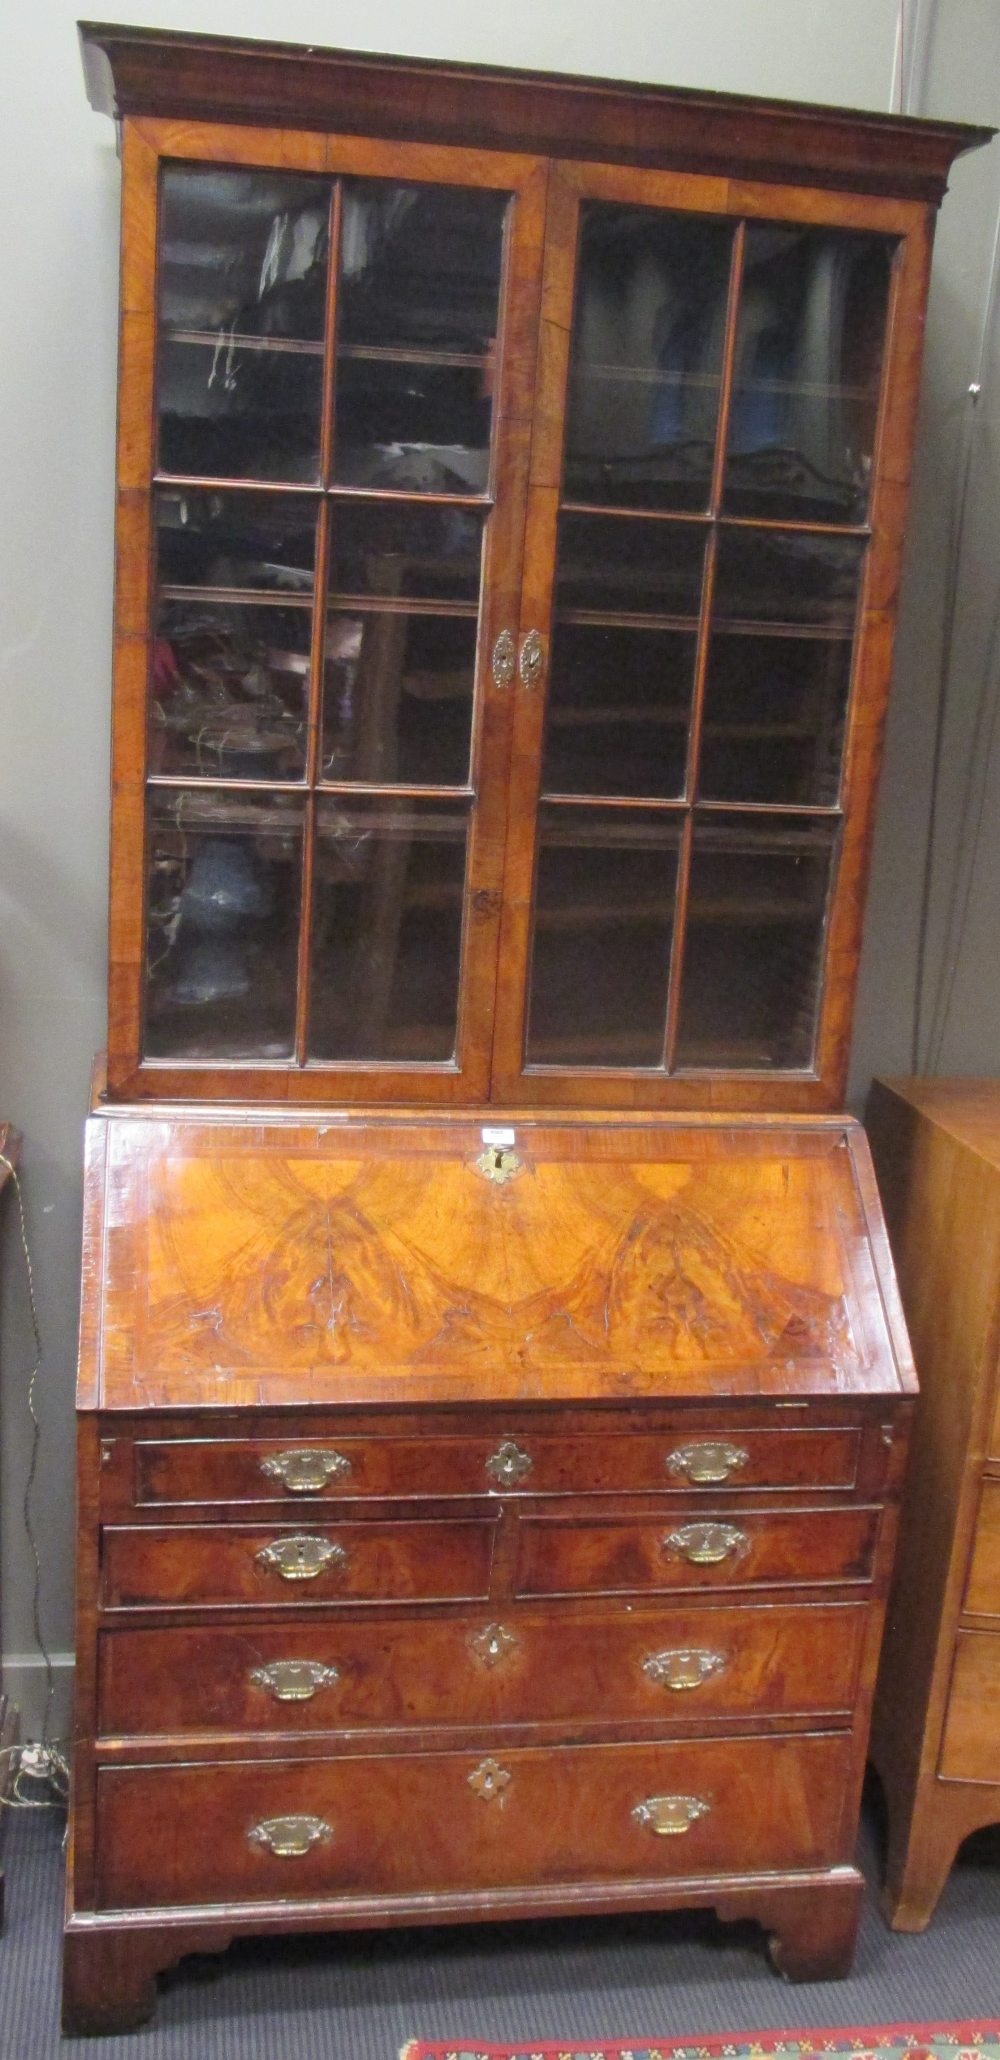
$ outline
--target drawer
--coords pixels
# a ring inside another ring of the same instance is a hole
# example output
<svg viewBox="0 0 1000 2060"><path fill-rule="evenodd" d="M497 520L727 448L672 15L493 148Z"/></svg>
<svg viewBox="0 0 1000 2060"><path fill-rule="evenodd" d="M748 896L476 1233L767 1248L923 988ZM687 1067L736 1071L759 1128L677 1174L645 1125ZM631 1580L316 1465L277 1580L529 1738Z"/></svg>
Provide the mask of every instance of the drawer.
<svg viewBox="0 0 1000 2060"><path fill-rule="evenodd" d="M214 1606L231 1604L306 1605L371 1601L473 1600L488 1596L496 1519L488 1516L465 1522L430 1521L380 1522L294 1527L275 1524L246 1526L107 1526L102 1533L102 1599L105 1609Z"/></svg>
<svg viewBox="0 0 1000 2060"><path fill-rule="evenodd" d="M627 1427L566 1436L540 1435L521 1425L507 1433L479 1436L332 1436L297 1440L167 1440L135 1443L134 1494L136 1505L282 1501L322 1498L481 1495L485 1492L567 1494L675 1489L716 1493L722 1480L733 1489L769 1487L851 1488L857 1476L860 1432L856 1429L693 1430L682 1425L656 1436Z"/></svg>
<svg viewBox="0 0 1000 2060"><path fill-rule="evenodd" d="M850 1711L867 1611L860 1605L787 1605L666 1611L651 1607L553 1620L550 1610L511 1611L493 1621L484 1613L449 1621L312 1621L251 1631L226 1627L105 1631L99 1641L99 1726L103 1736L328 1730L374 1727L642 1721Z"/></svg>
<svg viewBox="0 0 1000 2060"><path fill-rule="evenodd" d="M1000 1483L987 1480L983 1482L964 1606L967 1612L1000 1616Z"/></svg>
<svg viewBox="0 0 1000 2060"><path fill-rule="evenodd" d="M945 1778L1000 1784L1000 1634L963 1631L957 1637L955 1659L938 1773Z"/></svg>
<svg viewBox="0 0 1000 2060"><path fill-rule="evenodd" d="M97 1876L100 1909L359 1898L684 1877L807 1868L841 1860L841 1822L851 1754L850 1734L817 1734L690 1744L528 1748L481 1753L456 1752L104 1770L98 1777Z"/></svg>
<svg viewBox="0 0 1000 2060"><path fill-rule="evenodd" d="M703 1519L680 1513L673 1518L609 1521L530 1514L520 1522L516 1591L521 1596L629 1593L719 1587L862 1581L870 1578L880 1513L878 1509L857 1507L828 1511L743 1511Z"/></svg>

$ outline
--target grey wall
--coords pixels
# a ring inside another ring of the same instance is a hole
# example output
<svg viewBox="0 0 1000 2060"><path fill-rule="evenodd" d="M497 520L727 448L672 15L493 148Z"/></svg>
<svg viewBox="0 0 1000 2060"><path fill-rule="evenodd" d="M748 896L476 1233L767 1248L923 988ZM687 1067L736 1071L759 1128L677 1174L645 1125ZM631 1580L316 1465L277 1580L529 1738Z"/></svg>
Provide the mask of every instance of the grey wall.
<svg viewBox="0 0 1000 2060"><path fill-rule="evenodd" d="M43 1621L64 1675L71 1639L72 1401L79 1264L80 1142L92 1055L103 1042L118 183L112 129L85 104L71 0L35 0L7 13L0 178L3 266L0 332L0 1110L25 1132L25 1190L45 1349L39 1404L44 1436L34 1507L43 1567ZM363 11L311 1L137 0L111 15L157 25L595 73L883 108L898 104L900 72L919 96L913 110L1000 123L1000 7L992 0L908 0L900 66L898 0L553 0L506 0L503 8L473 9L466 0L370 0ZM978 344L1000 186L997 146L958 167L942 219L935 273L916 498L855 1045L852 1096L861 1100L872 1071L907 1068L952 477ZM972 819L965 784L981 664L997 587L998 407L988 382L977 426L941 809L935 905L938 932L947 907L958 827ZM33 1656L30 1555L20 1515L29 1437L25 1393L31 1353L11 1209L5 1222L2 1343L2 1633L9 1674L24 1703L28 1732L40 1723L40 1671ZM941 1070L998 1069L998 957L992 930L1000 856L995 770L979 747L974 769L987 801Z"/></svg>

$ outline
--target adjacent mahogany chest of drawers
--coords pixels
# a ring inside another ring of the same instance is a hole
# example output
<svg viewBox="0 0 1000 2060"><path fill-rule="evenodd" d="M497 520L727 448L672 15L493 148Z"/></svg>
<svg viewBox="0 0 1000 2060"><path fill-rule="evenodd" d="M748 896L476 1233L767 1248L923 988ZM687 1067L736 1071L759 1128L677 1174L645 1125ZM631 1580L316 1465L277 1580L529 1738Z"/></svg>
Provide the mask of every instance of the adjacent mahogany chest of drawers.
<svg viewBox="0 0 1000 2060"><path fill-rule="evenodd" d="M886 1793L890 1829L885 1908L896 1929L921 1931L930 1920L962 1838L1000 1819L1000 1150L1000 1083L974 1079L877 1081L869 1103L869 1122L896 1265L921 1379L898 1565L891 1600L871 1745Z"/></svg>
<svg viewBox="0 0 1000 2060"><path fill-rule="evenodd" d="M124 1109L91 1119L81 1389L80 1687L66 2008L72 2029L122 2023L149 2010L155 1971L182 1953L248 1931L702 1904L760 1920L789 1976L831 1975L849 1963L862 1884L852 1862L858 1795L913 1383L862 1132L842 1122L518 1121L512 1147L487 1146L470 1120L188 1116Z"/></svg>

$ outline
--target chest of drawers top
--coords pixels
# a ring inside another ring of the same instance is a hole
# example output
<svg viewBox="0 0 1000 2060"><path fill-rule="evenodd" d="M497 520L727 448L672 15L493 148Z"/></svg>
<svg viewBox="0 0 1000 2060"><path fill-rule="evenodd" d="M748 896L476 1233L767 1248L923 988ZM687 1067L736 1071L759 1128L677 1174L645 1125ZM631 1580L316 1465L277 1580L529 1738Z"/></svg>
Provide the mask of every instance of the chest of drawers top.
<svg viewBox="0 0 1000 2060"><path fill-rule="evenodd" d="M105 1411L500 1403L573 1404L904 1396L914 1382L863 1132L847 1121L575 1119L491 1127L488 1112L431 1121L398 1115L210 1116L118 1110L94 1116L89 1127L80 1407Z"/></svg>

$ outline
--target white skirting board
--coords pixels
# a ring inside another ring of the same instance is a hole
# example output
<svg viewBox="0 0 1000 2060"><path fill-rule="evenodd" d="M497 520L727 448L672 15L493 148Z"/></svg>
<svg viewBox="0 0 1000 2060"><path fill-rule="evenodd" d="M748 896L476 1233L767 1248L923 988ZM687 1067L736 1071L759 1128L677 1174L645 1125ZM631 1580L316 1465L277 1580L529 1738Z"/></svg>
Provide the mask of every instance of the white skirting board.
<svg viewBox="0 0 1000 2060"><path fill-rule="evenodd" d="M20 1736L22 1741L40 1738L44 1719L47 1687L44 1663L36 1653L3 1653L1 1662L3 1687L9 1701L20 1710ZM67 1740L70 1736L72 1721L72 1693L74 1658L73 1652L57 1652L52 1655L54 1690L48 1733L49 1743Z"/></svg>

